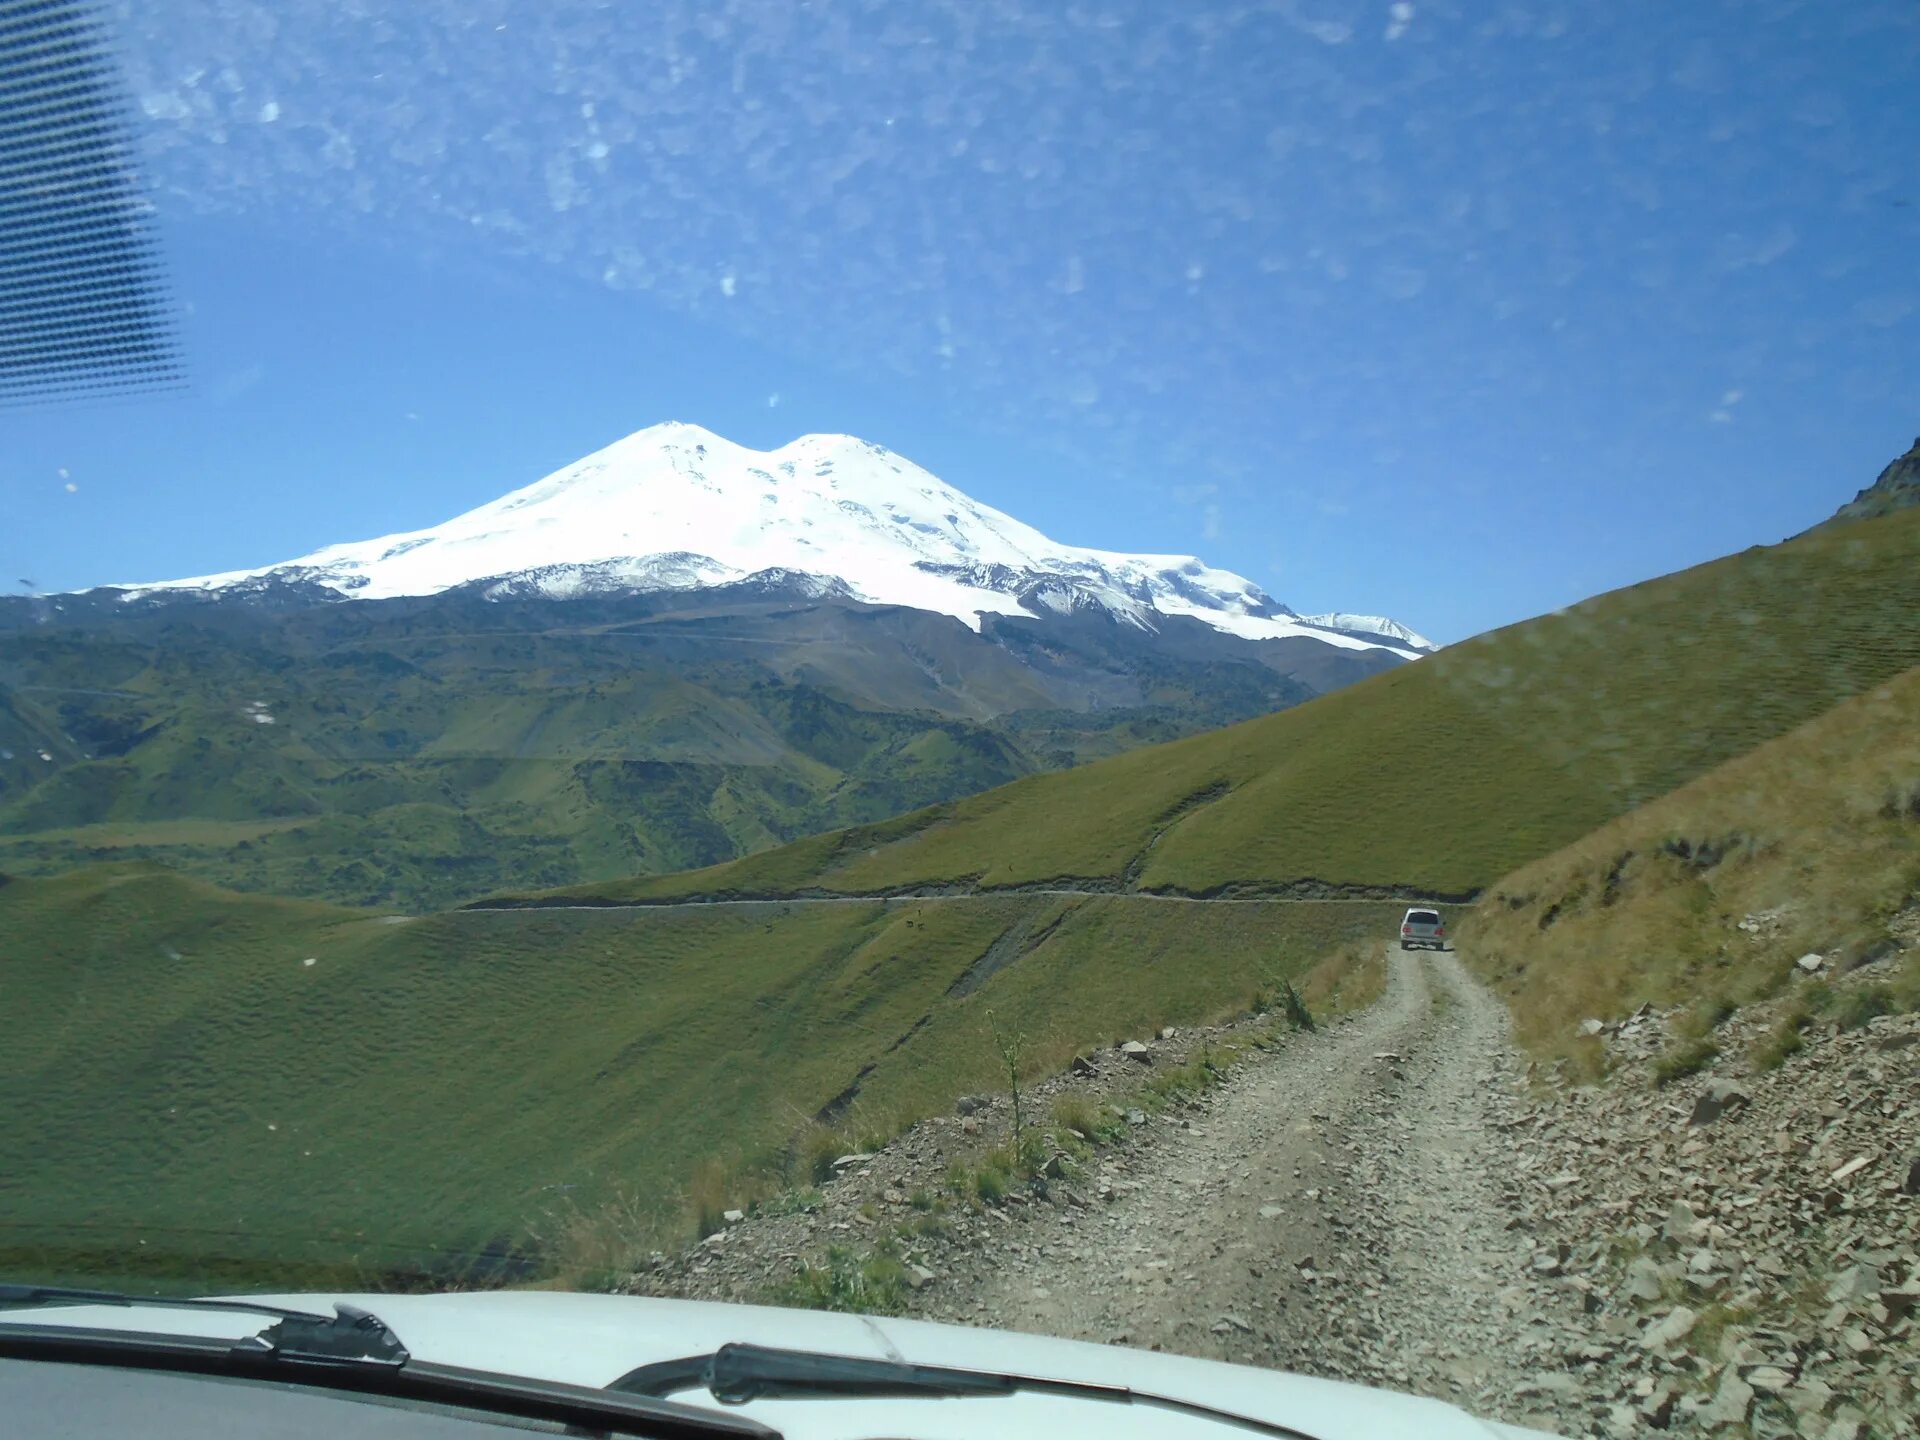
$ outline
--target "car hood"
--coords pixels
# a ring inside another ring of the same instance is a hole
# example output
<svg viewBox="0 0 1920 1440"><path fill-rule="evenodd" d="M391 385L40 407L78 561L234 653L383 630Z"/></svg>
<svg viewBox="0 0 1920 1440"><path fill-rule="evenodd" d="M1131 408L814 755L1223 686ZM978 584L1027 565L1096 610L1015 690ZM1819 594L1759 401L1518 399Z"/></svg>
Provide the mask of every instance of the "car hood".
<svg viewBox="0 0 1920 1440"><path fill-rule="evenodd" d="M706 1354L733 1342L1125 1386L1292 1428L1317 1440L1372 1440L1402 1436L1430 1440L1538 1440L1542 1433L1477 1419L1444 1402L1251 1367L1039 1336L889 1318L654 1298L550 1292L485 1292L468 1294L295 1294L246 1297L292 1308L326 1311L337 1301L372 1310L423 1360L601 1389L642 1365ZM883 1436L930 1440L1069 1435L1200 1437L1244 1436L1245 1430L1156 1409L1045 1394L976 1398L765 1400L727 1409L759 1419L794 1440ZM0 1321L51 1320L67 1325L241 1338L262 1328L266 1317L203 1311L78 1306L9 1312ZM670 1396L679 1402L719 1408L703 1390Z"/></svg>

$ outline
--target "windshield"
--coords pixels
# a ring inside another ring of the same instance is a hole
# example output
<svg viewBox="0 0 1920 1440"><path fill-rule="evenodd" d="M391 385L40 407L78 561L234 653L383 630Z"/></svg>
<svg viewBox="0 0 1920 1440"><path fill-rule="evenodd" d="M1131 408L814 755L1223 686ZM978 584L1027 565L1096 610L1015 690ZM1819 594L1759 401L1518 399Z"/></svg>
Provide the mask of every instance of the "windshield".
<svg viewBox="0 0 1920 1440"><path fill-rule="evenodd" d="M273 1294L302 1312L411 1292L714 1301L895 1315L1362 1382L1556 1432L1625 1406L1636 1424L1875 1433L1913 1399L1914 1076L1920 901L1920 441L1920 15L1905 1L1573 5L1562 0L808 0L0 0L0 1280L152 1295ZM653 1336L592 1383L750 1338ZM1053 1372L1016 1350L967 1367Z"/></svg>

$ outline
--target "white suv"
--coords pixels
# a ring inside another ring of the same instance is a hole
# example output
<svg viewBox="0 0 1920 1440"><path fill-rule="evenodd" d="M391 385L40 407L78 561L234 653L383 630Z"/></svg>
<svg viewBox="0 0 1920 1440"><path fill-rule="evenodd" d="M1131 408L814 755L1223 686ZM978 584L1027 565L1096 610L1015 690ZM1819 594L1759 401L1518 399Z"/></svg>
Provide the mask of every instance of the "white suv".
<svg viewBox="0 0 1920 1440"><path fill-rule="evenodd" d="M1438 911L1428 908L1411 908L1406 913L1400 931L1400 947L1403 951L1417 948L1446 949L1445 928Z"/></svg>

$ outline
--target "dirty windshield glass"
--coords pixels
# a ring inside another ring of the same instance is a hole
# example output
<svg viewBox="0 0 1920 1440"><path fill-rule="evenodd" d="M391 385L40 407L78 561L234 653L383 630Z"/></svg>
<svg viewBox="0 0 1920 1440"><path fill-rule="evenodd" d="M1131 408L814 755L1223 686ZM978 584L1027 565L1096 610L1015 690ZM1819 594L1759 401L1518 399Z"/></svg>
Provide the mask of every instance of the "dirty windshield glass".
<svg viewBox="0 0 1920 1440"><path fill-rule="evenodd" d="M1554 1434L1913 1435L1920 1284L1920 623L1920 14L1909 2L1453 0L0 0L0 1280L156 1295L360 1296L421 1359L594 1386L733 1341L807 1350L869 1344L802 1312L903 1316L968 1328L899 1362L1052 1373L1027 1335L1124 1348L1057 1351L1062 1374L1192 1397L1194 1356L1253 1367L1243 1403L1265 1424L1335 1431L1280 1374L1338 1377ZM967 1403L1064 1431L1129 1422L1079 1392L1016 1396L976 1378ZM710 1386L814 1385L821 1365L732 1355L659 1393L718 1406ZM619 1344L563 1339L600 1303ZM691 1347L687 1300L730 1304Z"/></svg>

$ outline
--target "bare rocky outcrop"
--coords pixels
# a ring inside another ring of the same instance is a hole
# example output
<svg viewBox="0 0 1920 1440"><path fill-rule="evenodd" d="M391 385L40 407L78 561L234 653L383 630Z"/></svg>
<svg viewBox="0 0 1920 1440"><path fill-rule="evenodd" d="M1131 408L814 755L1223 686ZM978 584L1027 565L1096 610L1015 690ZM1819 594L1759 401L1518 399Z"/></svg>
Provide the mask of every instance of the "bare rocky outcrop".
<svg viewBox="0 0 1920 1440"><path fill-rule="evenodd" d="M1909 451L1890 462L1872 485L1860 491L1853 500L1842 506L1821 528L1848 521L1873 518L1920 504L1920 438Z"/></svg>

